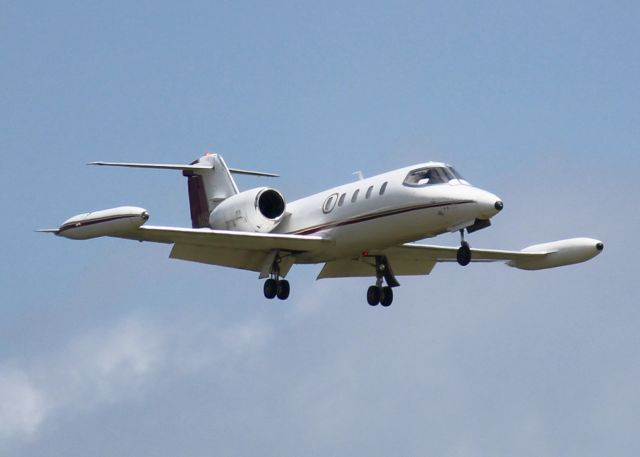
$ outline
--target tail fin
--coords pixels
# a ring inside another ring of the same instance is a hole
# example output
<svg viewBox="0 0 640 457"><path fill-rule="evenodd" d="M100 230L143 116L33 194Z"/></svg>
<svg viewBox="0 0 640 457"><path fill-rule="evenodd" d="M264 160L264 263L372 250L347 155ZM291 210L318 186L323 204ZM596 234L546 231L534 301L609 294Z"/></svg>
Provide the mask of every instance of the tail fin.
<svg viewBox="0 0 640 457"><path fill-rule="evenodd" d="M182 170L183 176L187 177L191 219L193 228L209 227L209 213L222 201L238 193L238 188L231 174L238 174L277 177L278 175L247 170L228 168L221 155L212 153L206 153L189 165L171 164L156 164L109 162L93 162L89 165L112 166Z"/></svg>
<svg viewBox="0 0 640 457"><path fill-rule="evenodd" d="M183 175L187 177L192 226L194 228L209 227L209 214L218 204L227 198L233 196L239 192L236 184L226 164L221 156L217 154L206 154L195 161L190 165L200 165L205 167L192 170L183 170Z"/></svg>
<svg viewBox="0 0 640 457"><path fill-rule="evenodd" d="M183 175L187 177L188 181L188 189L190 212L191 219L193 228L201 228L209 226L209 215L210 211L206 192L203 177L201 174L197 174L191 171L183 171Z"/></svg>

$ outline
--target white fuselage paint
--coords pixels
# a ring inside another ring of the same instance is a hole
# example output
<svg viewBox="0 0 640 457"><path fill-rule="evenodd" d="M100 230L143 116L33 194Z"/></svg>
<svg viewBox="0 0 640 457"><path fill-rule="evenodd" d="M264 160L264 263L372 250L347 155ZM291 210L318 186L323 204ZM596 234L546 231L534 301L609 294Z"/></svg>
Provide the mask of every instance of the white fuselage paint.
<svg viewBox="0 0 640 457"><path fill-rule="evenodd" d="M286 209L290 214L272 233L312 234L332 239L336 243L321 255L325 260L360 254L364 251L381 249L457 230L473 224L476 219L489 219L497 213L495 202L501 200L495 195L470 185L464 181L454 180L446 183L415 187L403 186L403 181L409 172L417 168L431 166L445 166L440 163L430 162L400 169L330 189L289 203ZM318 262L318 255L307 258L302 254L298 256L297 262ZM326 207L327 200L333 195L334 203ZM380 196L380 189L387 182L384 193ZM372 191L367 199L367 191L372 186ZM358 196L352 201L353 195L357 190ZM339 200L344 193L344 198L341 205Z"/></svg>

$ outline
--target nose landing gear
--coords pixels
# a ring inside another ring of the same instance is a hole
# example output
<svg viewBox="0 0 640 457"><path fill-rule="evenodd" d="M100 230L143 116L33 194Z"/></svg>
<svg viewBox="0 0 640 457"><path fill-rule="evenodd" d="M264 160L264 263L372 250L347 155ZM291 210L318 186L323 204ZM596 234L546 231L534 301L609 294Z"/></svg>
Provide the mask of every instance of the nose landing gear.
<svg viewBox="0 0 640 457"><path fill-rule="evenodd" d="M392 287L396 287L400 285L395 277L385 256L376 256L376 284L369 287L367 291L367 301L369 305L374 306L380 304L384 307L387 307L391 305L393 300L393 292ZM383 286L383 280L387 282L388 286Z"/></svg>
<svg viewBox="0 0 640 457"><path fill-rule="evenodd" d="M464 229L460 229L461 239L461 247L457 250L456 257L457 261L461 266L465 266L469 264L471 260L471 251L468 243L464 239Z"/></svg>

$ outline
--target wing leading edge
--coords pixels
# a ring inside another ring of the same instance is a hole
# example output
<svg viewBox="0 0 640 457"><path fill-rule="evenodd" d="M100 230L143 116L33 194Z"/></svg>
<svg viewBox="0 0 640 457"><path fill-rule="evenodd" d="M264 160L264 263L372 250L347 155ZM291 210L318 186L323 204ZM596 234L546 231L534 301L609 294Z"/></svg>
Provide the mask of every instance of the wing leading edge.
<svg viewBox="0 0 640 457"><path fill-rule="evenodd" d="M281 250L295 252L305 252L323 249L334 244L331 240L316 236L294 235L232 231L222 230L183 228L156 226L142 226L135 230L112 235L114 237L141 241L156 242L170 244L187 244L234 249L243 249L252 251L268 250Z"/></svg>

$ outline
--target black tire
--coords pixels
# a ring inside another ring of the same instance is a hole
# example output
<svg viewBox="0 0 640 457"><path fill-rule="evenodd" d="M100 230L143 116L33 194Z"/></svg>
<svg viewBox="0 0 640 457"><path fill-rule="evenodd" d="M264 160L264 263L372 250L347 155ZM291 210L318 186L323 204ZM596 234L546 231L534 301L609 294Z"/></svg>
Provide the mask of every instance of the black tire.
<svg viewBox="0 0 640 457"><path fill-rule="evenodd" d="M468 244L465 241L457 251L457 261L461 266L465 266L469 264L471 260L471 251Z"/></svg>
<svg viewBox="0 0 640 457"><path fill-rule="evenodd" d="M391 287L385 286L387 287L383 287L381 291L380 302L382 306L387 307L391 305L393 301L393 291Z"/></svg>
<svg viewBox="0 0 640 457"><path fill-rule="evenodd" d="M376 286L370 286L367 291L367 301L369 305L374 306L378 305L380 303L381 289L380 287Z"/></svg>
<svg viewBox="0 0 640 457"><path fill-rule="evenodd" d="M265 281L263 290L265 298L269 299L273 299L276 295L277 294L278 286L276 280L275 280L271 278Z"/></svg>
<svg viewBox="0 0 640 457"><path fill-rule="evenodd" d="M285 300L289 297L290 291L290 286L288 281L286 280L280 280L277 284L277 294L276 292L277 297L281 300Z"/></svg>

